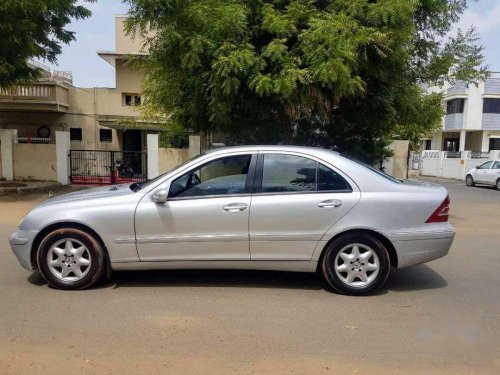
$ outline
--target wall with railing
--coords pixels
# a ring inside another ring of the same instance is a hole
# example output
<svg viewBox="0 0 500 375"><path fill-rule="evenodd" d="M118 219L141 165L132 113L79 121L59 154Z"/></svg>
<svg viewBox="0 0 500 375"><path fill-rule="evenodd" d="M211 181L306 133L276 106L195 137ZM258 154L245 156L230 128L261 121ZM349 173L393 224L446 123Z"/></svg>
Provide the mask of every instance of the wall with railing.
<svg viewBox="0 0 500 375"><path fill-rule="evenodd" d="M39 132L22 130L18 130L15 139L15 143L40 144L55 144L55 132L51 132L46 136L40 135Z"/></svg>
<svg viewBox="0 0 500 375"><path fill-rule="evenodd" d="M477 152L473 151L451 152L432 150L427 150L422 153L419 167L422 175L427 176L439 177L464 180L467 171L489 160L500 160L500 150L497 150L489 152Z"/></svg>

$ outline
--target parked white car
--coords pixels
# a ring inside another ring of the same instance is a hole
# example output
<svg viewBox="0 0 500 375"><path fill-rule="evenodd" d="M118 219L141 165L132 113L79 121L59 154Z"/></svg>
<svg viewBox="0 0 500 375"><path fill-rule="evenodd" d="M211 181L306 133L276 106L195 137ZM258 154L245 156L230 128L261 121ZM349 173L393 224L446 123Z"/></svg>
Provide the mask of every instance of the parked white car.
<svg viewBox="0 0 500 375"><path fill-rule="evenodd" d="M481 184L495 186L500 191L500 161L488 161L478 166L477 166L467 172L466 177L466 182L467 186L473 186L476 184Z"/></svg>

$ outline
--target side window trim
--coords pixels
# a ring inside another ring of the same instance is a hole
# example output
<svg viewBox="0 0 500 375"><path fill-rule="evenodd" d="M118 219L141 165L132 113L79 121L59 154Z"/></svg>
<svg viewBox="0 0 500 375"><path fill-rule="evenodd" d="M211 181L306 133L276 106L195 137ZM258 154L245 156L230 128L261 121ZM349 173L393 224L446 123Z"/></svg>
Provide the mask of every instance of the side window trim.
<svg viewBox="0 0 500 375"><path fill-rule="evenodd" d="M293 153L271 152L259 152L256 165L252 194L265 195L284 195L303 194L344 193L352 193L354 190L351 183L334 168L333 168L324 162L320 162L316 159L305 155L301 155ZM288 155L302 157L314 161L316 164L316 190L314 191L268 192L263 192L262 188L264 157L267 154ZM351 188L352 189L336 190L326 190L318 191L318 182L319 178L318 174L320 164L329 169L331 169L342 177Z"/></svg>
<svg viewBox="0 0 500 375"><path fill-rule="evenodd" d="M183 173L172 178L169 188L168 194L170 194L170 190L173 182L178 179L188 174L191 174L209 164L216 161L227 158L241 156L250 155L251 159L250 160L249 169L246 177L244 190L243 193L227 194L204 195L200 196L182 197L168 197L167 201L177 201L195 199L203 199L223 197L231 197L246 196L251 194L252 181L253 181L255 173L255 167L257 159L258 154L254 152L248 153L241 153L221 156L221 157L212 159L204 163L195 166L189 170Z"/></svg>
<svg viewBox="0 0 500 375"><path fill-rule="evenodd" d="M263 168L264 156L266 154L260 153L259 152L256 165L255 176L253 184L252 193L257 194L263 193L262 192Z"/></svg>
<svg viewBox="0 0 500 375"><path fill-rule="evenodd" d="M255 177L258 154L259 153L252 153L248 171L245 183L244 194L251 194L253 191Z"/></svg>

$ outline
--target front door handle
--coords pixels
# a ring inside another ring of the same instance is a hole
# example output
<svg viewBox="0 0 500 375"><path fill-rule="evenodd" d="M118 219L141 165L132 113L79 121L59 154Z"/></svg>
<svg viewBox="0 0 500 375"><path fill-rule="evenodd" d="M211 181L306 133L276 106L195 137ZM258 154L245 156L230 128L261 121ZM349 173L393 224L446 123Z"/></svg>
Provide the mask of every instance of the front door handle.
<svg viewBox="0 0 500 375"><path fill-rule="evenodd" d="M323 208L330 208L339 207L342 205L342 201L337 199L329 199L331 200L326 200L319 203L318 206L318 207Z"/></svg>
<svg viewBox="0 0 500 375"><path fill-rule="evenodd" d="M248 205L244 203L232 203L223 207L223 210L227 212L236 212L243 211L247 209Z"/></svg>

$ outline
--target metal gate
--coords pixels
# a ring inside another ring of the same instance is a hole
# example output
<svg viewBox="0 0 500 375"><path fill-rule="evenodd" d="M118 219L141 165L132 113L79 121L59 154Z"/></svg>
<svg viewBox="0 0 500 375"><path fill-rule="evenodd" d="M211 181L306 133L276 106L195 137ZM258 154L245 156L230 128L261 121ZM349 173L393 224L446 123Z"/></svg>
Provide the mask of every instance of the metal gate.
<svg viewBox="0 0 500 375"><path fill-rule="evenodd" d="M147 178L147 152L125 151L110 151L88 150L70 150L70 179L73 184L114 184L143 181Z"/></svg>

